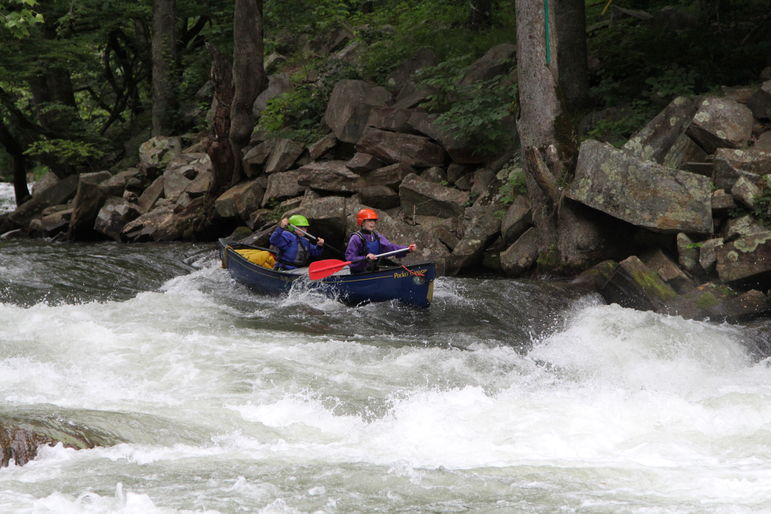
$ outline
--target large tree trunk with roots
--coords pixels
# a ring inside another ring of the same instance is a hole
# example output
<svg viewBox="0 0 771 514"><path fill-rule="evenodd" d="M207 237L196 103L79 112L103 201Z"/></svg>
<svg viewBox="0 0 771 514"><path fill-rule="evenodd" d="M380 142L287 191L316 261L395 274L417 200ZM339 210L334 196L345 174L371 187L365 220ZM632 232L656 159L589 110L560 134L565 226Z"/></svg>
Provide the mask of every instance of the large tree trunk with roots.
<svg viewBox="0 0 771 514"><path fill-rule="evenodd" d="M554 4L551 9L545 0L516 0L519 101L518 131L521 139L528 194L532 206L533 218L539 237L539 267L543 270L567 271L585 266L595 259L605 243L596 225L585 217L584 210L564 199L561 184L569 183L573 175L577 150L575 135L560 99Z"/></svg>
<svg viewBox="0 0 771 514"><path fill-rule="evenodd" d="M175 126L177 98L176 59L176 9L175 0L153 0L152 63L152 84L153 96L152 119L152 132L153 136L172 134Z"/></svg>
<svg viewBox="0 0 771 514"><path fill-rule="evenodd" d="M234 12L234 36L233 77L234 92L230 115L231 123L229 135L230 144L233 155L233 169L231 185L237 184L244 177L241 152L248 143L254 126L253 105L256 98L266 85L263 61L263 9L262 0L236 0Z"/></svg>

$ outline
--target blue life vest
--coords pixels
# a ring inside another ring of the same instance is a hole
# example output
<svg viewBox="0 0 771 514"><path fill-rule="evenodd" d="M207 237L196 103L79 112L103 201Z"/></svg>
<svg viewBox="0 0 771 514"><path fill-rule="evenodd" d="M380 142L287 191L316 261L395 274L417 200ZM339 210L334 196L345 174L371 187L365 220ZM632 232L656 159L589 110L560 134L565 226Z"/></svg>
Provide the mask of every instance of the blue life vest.
<svg viewBox="0 0 771 514"><path fill-rule="evenodd" d="M306 247L307 241L305 241L299 236L292 234L294 238L290 245L285 251L280 253L276 267L276 269L289 269L307 266L310 257L308 249Z"/></svg>
<svg viewBox="0 0 771 514"><path fill-rule="evenodd" d="M380 238L376 231L372 231L373 240L370 242L362 231L354 232L355 235L359 236L365 245L364 255L371 253L376 255L381 252ZM371 272L377 270L378 266L378 261L371 261L367 260L363 271Z"/></svg>
<svg viewBox="0 0 771 514"><path fill-rule="evenodd" d="M373 240L369 241L365 236L363 232L359 231L354 234L359 236L365 244L367 253L371 253L376 255L380 253L380 239L378 233L372 230Z"/></svg>

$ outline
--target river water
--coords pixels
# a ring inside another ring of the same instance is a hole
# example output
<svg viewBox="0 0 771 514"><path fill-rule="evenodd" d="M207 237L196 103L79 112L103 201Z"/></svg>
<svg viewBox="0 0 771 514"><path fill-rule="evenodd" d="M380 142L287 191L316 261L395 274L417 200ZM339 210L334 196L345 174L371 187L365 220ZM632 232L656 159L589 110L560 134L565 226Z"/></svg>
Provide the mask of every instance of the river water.
<svg viewBox="0 0 771 514"><path fill-rule="evenodd" d="M15 207L15 199L13 187L11 183L4 182L0 182L0 214L6 213L12 211Z"/></svg>
<svg viewBox="0 0 771 514"><path fill-rule="evenodd" d="M31 241L4 241L0 243L0 415L42 419L115 437L115 445L78 451L59 446L42 448L36 461L0 469L0 512L116 513L237 512L600 512L769 512L771 500L771 367L750 348L767 334L751 328L705 323L604 305L597 297L575 294L557 284L482 278L439 278L433 306L425 312L387 303L354 308L300 290L281 300L254 295L230 279L209 244L59 244Z"/></svg>

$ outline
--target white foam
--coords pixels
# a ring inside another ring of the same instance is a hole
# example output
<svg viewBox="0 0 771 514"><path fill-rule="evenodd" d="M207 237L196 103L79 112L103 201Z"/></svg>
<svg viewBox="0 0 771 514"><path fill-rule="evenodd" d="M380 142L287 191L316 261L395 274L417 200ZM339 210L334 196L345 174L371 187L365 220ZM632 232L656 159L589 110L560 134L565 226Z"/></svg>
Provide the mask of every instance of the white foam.
<svg viewBox="0 0 771 514"><path fill-rule="evenodd" d="M664 511L696 505L716 511L730 504L747 507L771 501L771 491L757 486L771 480L771 368L753 363L741 343L740 329L579 301L562 329L539 341L528 355L482 339L462 349L423 345L420 335L366 333L369 309L347 310L293 295L279 309L310 303L328 323L339 319L336 309L362 323L362 336L338 336L303 330L312 319L301 311L287 330L263 328L261 318L250 325L206 291L212 284L231 288L228 276L208 266L167 282L158 292L144 292L127 301L22 308L0 303L0 407L52 405L77 415L78 410L111 411L115 433L148 434L108 448L78 451L57 447L43 449L35 462L0 472L0 506L15 511L112 512L167 511L166 493L190 510L207 510L206 503L184 499L192 488L181 481L203 476L196 484L210 501L219 491L243 500L247 511L311 510L306 498L313 497L317 508L363 493L349 484L363 468L378 476L408 477L400 486L422 488L422 480L448 481L437 495L458 493L476 476L504 476L517 487L486 493L472 508L494 504L499 494L510 498L523 483L538 482L552 494L574 495L569 505L604 508L614 501ZM90 491L85 468L106 472L98 492ZM253 478L259 465L281 476L273 481ZM141 485L117 489L117 476L133 477ZM304 470L316 479L297 484L291 480ZM35 492L14 491L23 482ZM329 470L333 478L317 478Z"/></svg>

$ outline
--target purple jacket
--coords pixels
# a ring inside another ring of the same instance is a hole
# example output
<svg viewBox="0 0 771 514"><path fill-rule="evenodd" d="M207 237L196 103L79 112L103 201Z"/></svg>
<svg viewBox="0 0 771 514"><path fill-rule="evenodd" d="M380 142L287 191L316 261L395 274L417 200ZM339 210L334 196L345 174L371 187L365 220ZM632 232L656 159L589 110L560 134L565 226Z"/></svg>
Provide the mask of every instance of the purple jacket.
<svg viewBox="0 0 771 514"><path fill-rule="evenodd" d="M368 242L373 242L377 236L380 246L379 252L383 253L401 249L405 249L406 252L407 247L394 244L381 234L377 232L367 232L361 231L351 235L345 253L345 259L348 261L356 261L349 266L352 272L358 272L365 271L370 261L361 258L369 253L366 242L357 234L363 234ZM395 257L402 257L403 255L399 254Z"/></svg>

